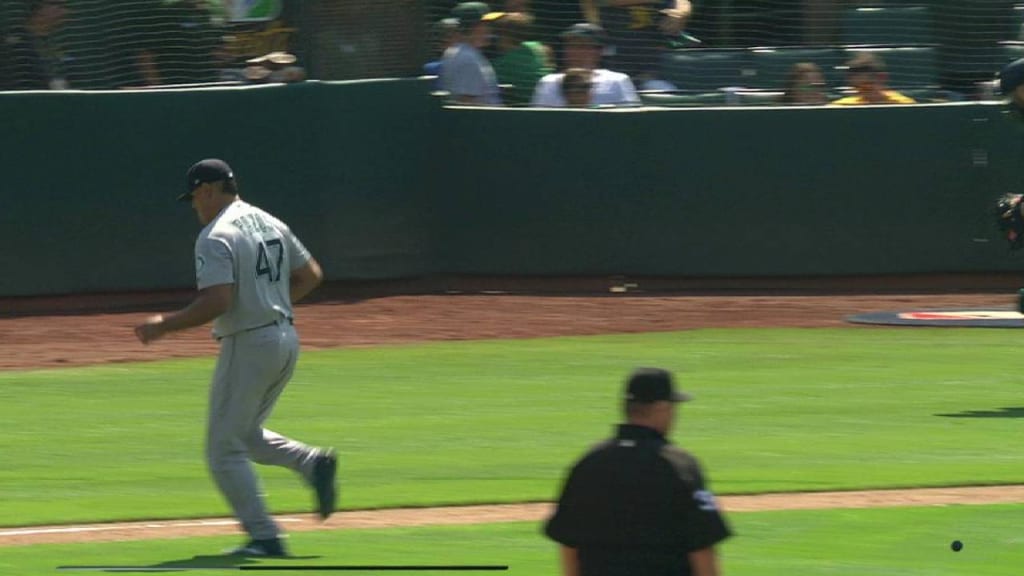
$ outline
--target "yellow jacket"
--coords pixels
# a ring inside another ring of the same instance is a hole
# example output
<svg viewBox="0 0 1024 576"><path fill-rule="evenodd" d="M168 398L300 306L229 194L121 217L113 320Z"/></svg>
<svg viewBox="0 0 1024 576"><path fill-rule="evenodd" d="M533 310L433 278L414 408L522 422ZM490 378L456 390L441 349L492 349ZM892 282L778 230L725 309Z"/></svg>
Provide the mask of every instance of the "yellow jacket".
<svg viewBox="0 0 1024 576"><path fill-rule="evenodd" d="M882 92L886 101L877 103L871 102L867 102L860 94L844 97L836 100L830 103L836 105L857 105L880 104L912 104L917 102L913 99L893 90L886 90Z"/></svg>

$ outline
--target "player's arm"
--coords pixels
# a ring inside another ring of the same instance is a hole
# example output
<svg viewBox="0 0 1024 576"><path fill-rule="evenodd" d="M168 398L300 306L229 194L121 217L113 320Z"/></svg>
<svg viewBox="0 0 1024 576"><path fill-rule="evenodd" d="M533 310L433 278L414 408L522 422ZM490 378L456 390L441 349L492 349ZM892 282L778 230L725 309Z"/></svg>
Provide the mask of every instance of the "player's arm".
<svg viewBox="0 0 1024 576"><path fill-rule="evenodd" d="M560 549L560 556L563 576L579 576L579 563L578 550L561 544Z"/></svg>
<svg viewBox="0 0 1024 576"><path fill-rule="evenodd" d="M135 334L142 343L147 344L164 336L169 333L203 325L211 321L224 313L230 308L233 298L233 284L220 284L201 289L195 299L187 307L168 315L158 315L150 317L142 324L135 328Z"/></svg>
<svg viewBox="0 0 1024 576"><path fill-rule="evenodd" d="M290 295L292 303L298 302L310 293L322 282L323 274L321 267L313 257L310 257L308 261L297 269L291 271L290 284Z"/></svg>
<svg viewBox="0 0 1024 576"><path fill-rule="evenodd" d="M713 546L689 552L688 556L692 575L695 576L720 576L720 573L715 549Z"/></svg>

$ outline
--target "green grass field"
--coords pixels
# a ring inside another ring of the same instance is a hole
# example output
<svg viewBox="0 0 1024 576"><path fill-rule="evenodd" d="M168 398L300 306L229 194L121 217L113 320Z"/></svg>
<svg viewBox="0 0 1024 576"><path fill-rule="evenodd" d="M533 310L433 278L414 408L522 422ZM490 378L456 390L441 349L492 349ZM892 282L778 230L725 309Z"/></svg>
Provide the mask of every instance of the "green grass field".
<svg viewBox="0 0 1024 576"><path fill-rule="evenodd" d="M677 371L682 387L698 398L683 408L674 439L700 456L718 494L867 488L1024 483L1024 447L1017 441L1024 400L1014 360L1020 352L1013 331L983 329L722 329L603 337L443 343L425 345L309 352L268 425L294 438L338 447L341 457L343 508L551 500L567 465L593 442L609 433L618 415L621 380L634 365L658 365ZM0 526L118 519L212 516L228 513L202 465L206 391L213 359L0 373ZM797 547L819 574L883 574L847 560L859 545L880 547L889 540L877 529L853 533L859 511L778 513L794 531L794 541L774 538L755 519L766 513L743 515L742 536L728 547L745 574L793 574L783 568L755 572L777 560L785 563ZM523 550L525 567L548 561L550 550L533 526L437 529L462 535L451 550ZM308 511L311 495L291 473L259 468L274 512ZM93 546L98 554L112 546L119 550L217 550L219 540L211 546L181 541ZM909 539L920 527L907 511L864 511L899 525L898 532ZM375 551L372 542L381 532L298 535L296 538L365 539L354 546ZM0 573L5 560L21 566L33 554L51 547L0 548ZM989 507L928 509L919 513L981 517ZM1006 543L990 533L991 558L1000 558ZM904 564L884 560L886 568L913 575ZM824 558L842 558L829 573ZM530 560L533 549L543 550L544 560ZM511 547L497 543L519 533ZM970 558L972 545L954 559ZM1013 508L991 508L993 517Z"/></svg>
<svg viewBox="0 0 1024 576"><path fill-rule="evenodd" d="M1003 505L743 513L729 517L738 537L725 542L719 549L725 575L766 576L793 574L816 576L1007 576L1024 563L1024 539L1018 530L1024 505ZM238 560L214 556L220 551L238 543L238 538L225 537L96 544L44 545L0 549L0 574L53 575L57 566L139 566L165 568L225 567L235 565L268 567L382 565L508 565L508 572L468 572L477 574L555 575L558 557L554 544L540 536L537 523L508 523L473 526L388 529L295 533L289 540L295 558L283 560ZM964 541L964 550L955 553L948 546L953 539ZM344 571L348 574L380 574L372 571ZM302 570L307 574L326 574L339 572ZM434 573L453 574L466 572L446 571Z"/></svg>

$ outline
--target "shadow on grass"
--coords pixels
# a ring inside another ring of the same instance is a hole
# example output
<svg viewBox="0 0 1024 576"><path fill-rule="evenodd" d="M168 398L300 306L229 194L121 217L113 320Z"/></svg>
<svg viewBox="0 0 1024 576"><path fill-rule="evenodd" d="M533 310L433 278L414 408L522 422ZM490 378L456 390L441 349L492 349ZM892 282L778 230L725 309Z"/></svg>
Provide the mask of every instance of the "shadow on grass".
<svg viewBox="0 0 1024 576"><path fill-rule="evenodd" d="M954 418L1024 418L1024 407L1004 407L994 410L967 410L956 413L944 413L936 414L936 416Z"/></svg>
<svg viewBox="0 0 1024 576"><path fill-rule="evenodd" d="M166 561L145 567L157 571L173 571L177 568L183 570L220 569L250 565L263 564L268 561L279 562L286 567L288 562L318 559L322 556L290 556L279 558L261 558L227 555L197 555L192 558Z"/></svg>

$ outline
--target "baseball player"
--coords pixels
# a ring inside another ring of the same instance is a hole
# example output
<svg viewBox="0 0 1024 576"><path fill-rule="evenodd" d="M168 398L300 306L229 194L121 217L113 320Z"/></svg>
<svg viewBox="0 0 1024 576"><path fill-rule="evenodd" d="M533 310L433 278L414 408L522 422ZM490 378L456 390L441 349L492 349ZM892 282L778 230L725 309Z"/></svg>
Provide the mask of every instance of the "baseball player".
<svg viewBox="0 0 1024 576"><path fill-rule="evenodd" d="M210 388L206 454L211 473L251 541L229 553L244 556L287 556L279 528L267 512L251 462L288 467L299 473L315 490L319 516L326 520L336 505L336 455L332 449L315 448L282 436L262 427L295 368L300 345L293 324L292 304L310 293L322 280L321 267L286 224L270 214L241 200L232 168L219 159L205 159L193 165L187 173L188 190L178 200L190 202L204 228L194 244L198 295L188 306L172 314L152 316L134 330L143 345L158 340L169 333L213 322L213 335L220 343L220 352Z"/></svg>

